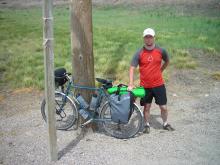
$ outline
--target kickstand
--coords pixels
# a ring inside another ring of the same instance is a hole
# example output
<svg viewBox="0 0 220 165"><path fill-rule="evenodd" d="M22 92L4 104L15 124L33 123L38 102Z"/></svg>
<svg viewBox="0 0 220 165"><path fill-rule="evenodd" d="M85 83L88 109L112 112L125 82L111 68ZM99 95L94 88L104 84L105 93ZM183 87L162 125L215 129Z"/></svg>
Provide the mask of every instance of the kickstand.
<svg viewBox="0 0 220 165"><path fill-rule="evenodd" d="M90 119L81 125L80 127L83 128L87 125L93 121L92 117L91 119Z"/></svg>

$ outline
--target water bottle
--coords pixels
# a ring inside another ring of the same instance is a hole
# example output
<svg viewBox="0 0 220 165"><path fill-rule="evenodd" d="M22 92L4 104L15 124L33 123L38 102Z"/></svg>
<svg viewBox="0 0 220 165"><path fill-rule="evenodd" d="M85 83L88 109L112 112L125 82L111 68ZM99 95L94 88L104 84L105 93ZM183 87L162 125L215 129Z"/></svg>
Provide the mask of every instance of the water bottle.
<svg viewBox="0 0 220 165"><path fill-rule="evenodd" d="M89 118L89 113L84 109L79 109L79 112L80 114L85 120Z"/></svg>
<svg viewBox="0 0 220 165"><path fill-rule="evenodd" d="M80 104L80 109L86 109L90 106L88 104L80 94L77 94L76 98Z"/></svg>
<svg viewBox="0 0 220 165"><path fill-rule="evenodd" d="M92 97L90 104L90 110L93 110L93 112L96 108L98 99L96 94L93 94Z"/></svg>

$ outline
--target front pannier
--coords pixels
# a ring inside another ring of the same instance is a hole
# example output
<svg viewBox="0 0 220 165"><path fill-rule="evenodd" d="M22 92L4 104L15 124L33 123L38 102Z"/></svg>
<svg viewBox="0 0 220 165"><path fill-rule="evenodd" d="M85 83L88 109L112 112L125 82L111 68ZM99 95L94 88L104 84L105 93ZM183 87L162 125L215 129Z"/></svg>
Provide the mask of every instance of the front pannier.
<svg viewBox="0 0 220 165"><path fill-rule="evenodd" d="M55 77L55 82L56 86L62 86L67 82L66 73L66 69L64 68L59 68L57 69L56 69L54 73Z"/></svg>

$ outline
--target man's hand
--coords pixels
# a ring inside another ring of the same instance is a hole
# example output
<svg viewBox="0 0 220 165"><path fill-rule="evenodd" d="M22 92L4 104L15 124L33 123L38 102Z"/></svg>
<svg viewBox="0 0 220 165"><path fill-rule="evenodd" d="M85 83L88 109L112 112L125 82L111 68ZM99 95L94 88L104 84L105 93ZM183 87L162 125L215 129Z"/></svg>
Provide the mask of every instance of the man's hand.
<svg viewBox="0 0 220 165"><path fill-rule="evenodd" d="M127 89L128 91L132 91L133 87L134 88L136 87L132 84L129 84Z"/></svg>

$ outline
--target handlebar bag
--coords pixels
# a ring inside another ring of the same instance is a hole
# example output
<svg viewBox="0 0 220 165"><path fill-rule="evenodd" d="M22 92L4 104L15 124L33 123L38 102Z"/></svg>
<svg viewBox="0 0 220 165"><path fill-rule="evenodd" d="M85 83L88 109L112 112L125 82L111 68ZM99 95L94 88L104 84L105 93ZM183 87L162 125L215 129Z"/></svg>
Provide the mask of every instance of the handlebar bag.
<svg viewBox="0 0 220 165"><path fill-rule="evenodd" d="M66 69L64 68L59 68L54 71L55 79L55 83L57 86L61 86L65 84L67 82L66 73Z"/></svg>

